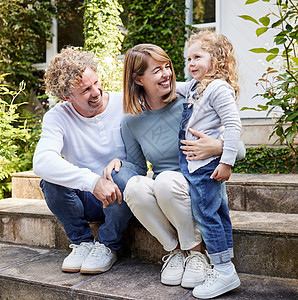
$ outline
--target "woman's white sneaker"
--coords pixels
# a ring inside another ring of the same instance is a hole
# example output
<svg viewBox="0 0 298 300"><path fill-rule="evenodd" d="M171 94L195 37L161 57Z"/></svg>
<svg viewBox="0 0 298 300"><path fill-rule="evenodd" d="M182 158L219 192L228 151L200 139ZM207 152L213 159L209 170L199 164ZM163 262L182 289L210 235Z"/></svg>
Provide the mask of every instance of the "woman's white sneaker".
<svg viewBox="0 0 298 300"><path fill-rule="evenodd" d="M207 269L211 268L210 264L209 264L207 256L197 251L189 251L190 255L188 255L185 261L185 268L184 273L182 279L181 286L185 288L193 288L199 284L204 282L205 278L206 269Z"/></svg>
<svg viewBox="0 0 298 300"><path fill-rule="evenodd" d="M78 245L74 244L72 244L68 247L72 248L72 252L64 259L62 266L62 271L67 272L79 272L84 261L89 254L95 244L92 242L83 242Z"/></svg>
<svg viewBox="0 0 298 300"><path fill-rule="evenodd" d="M216 297L234 289L240 286L240 280L238 276L234 266L233 267L233 272L227 275L219 273L216 269L207 269L206 274L206 279L204 283L199 285L194 288L193 292L193 296L197 298L204 299L210 299Z"/></svg>
<svg viewBox="0 0 298 300"><path fill-rule="evenodd" d="M163 284L170 285L180 285L181 283L182 278L184 270L184 264L185 258L184 253L183 251L179 249L174 251L169 254L165 255L162 259L163 263L164 262L163 266L161 270L161 281Z"/></svg>
<svg viewBox="0 0 298 300"><path fill-rule="evenodd" d="M116 252L111 250L103 244L96 242L92 250L87 257L83 263L80 272L86 274L97 274L108 271L117 260L117 256Z"/></svg>

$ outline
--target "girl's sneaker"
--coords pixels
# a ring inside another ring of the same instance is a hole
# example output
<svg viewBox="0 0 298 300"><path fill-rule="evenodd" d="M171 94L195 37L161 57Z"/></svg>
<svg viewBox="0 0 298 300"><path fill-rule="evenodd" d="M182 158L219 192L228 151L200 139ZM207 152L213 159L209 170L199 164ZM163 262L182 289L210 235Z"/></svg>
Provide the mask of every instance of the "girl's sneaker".
<svg viewBox="0 0 298 300"><path fill-rule="evenodd" d="M207 269L206 274L206 279L204 283L195 287L193 291L193 296L197 298L204 299L210 299L218 296L234 289L240 286L240 280L238 276L234 266L233 267L233 272L227 275L219 273L218 271L213 268L211 269Z"/></svg>

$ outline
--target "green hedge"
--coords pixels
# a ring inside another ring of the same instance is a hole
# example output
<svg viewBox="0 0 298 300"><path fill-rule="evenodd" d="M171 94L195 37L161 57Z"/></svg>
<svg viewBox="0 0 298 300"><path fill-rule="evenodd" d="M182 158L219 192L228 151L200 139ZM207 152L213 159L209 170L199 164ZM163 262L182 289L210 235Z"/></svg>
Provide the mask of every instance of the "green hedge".
<svg viewBox="0 0 298 300"><path fill-rule="evenodd" d="M185 64L183 52L186 38L185 21L185 1L177 0L118 0L128 14L128 19L124 23L127 30L127 34L124 40L124 51L140 43L152 43L157 45L164 49L171 59L175 69L177 80L184 81L184 70Z"/></svg>
<svg viewBox="0 0 298 300"><path fill-rule="evenodd" d="M297 158L294 153L290 151L290 149L285 147L277 148L262 146L253 148L248 148L246 151L246 157L242 160L236 162L234 166L232 171L235 173L265 173L269 174L284 173L292 173L298 171L297 166Z"/></svg>

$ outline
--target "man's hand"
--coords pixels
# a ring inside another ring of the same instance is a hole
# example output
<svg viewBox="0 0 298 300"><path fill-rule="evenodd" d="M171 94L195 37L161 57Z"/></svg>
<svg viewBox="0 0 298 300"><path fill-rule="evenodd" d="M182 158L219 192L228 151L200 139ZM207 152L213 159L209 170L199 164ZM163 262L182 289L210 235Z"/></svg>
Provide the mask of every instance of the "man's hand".
<svg viewBox="0 0 298 300"><path fill-rule="evenodd" d="M116 172L120 172L119 171L121 167L121 160L117 158L115 158L107 165L103 171L103 177L113 182L114 182L112 177L111 174L114 169L115 169Z"/></svg>
<svg viewBox="0 0 298 300"><path fill-rule="evenodd" d="M214 179L218 181L223 182L229 180L229 179L231 175L231 166L223 163L220 163L216 168L210 177L212 179Z"/></svg>
<svg viewBox="0 0 298 300"><path fill-rule="evenodd" d="M93 193L103 204L103 207L106 208L109 204L114 203L118 198L118 203L121 204L122 202L122 196L120 191L117 185L114 183L106 179L107 178L100 177L95 186Z"/></svg>
<svg viewBox="0 0 298 300"><path fill-rule="evenodd" d="M181 148L186 156L186 159L190 161L191 160L198 160L207 158L213 156L222 154L222 149L223 143L222 141L209 136L205 134L190 128L189 127L189 131L194 135L198 137L198 139L196 140L181 140L181 144L184 144Z"/></svg>

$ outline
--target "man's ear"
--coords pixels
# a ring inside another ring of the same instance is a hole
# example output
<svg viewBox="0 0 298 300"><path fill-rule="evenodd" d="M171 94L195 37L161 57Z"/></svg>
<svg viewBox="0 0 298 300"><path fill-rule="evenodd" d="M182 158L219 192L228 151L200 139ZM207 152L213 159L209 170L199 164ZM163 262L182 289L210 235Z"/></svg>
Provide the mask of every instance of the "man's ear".
<svg viewBox="0 0 298 300"><path fill-rule="evenodd" d="M72 103L74 102L72 97L70 96L61 95L61 98L65 101Z"/></svg>

